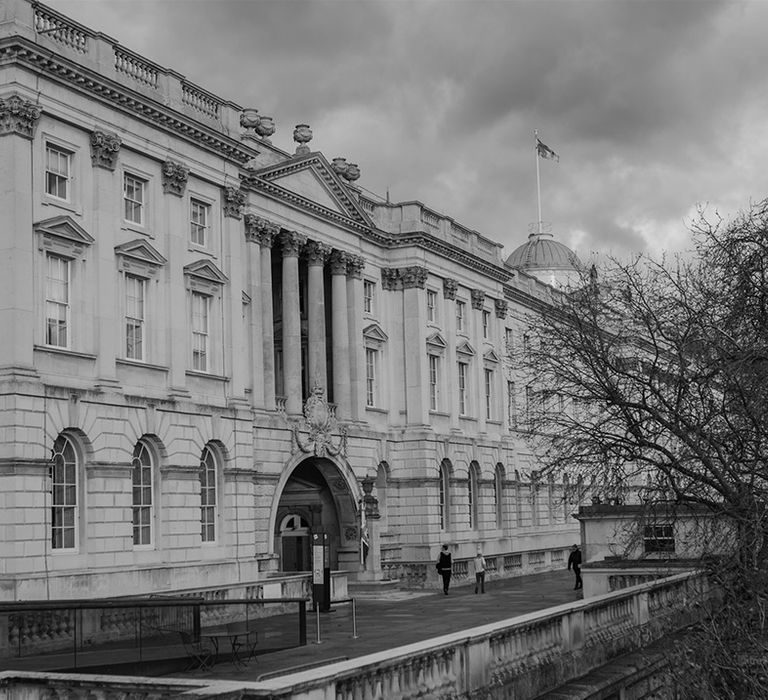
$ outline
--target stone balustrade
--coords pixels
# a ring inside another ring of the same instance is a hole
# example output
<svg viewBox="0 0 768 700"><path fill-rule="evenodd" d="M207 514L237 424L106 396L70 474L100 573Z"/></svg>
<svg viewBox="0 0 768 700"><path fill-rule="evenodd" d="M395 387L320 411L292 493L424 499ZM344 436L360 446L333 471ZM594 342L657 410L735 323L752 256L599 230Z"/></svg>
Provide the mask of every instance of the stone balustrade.
<svg viewBox="0 0 768 700"><path fill-rule="evenodd" d="M237 689L250 698L285 698L357 700L403 700L407 698L533 698L606 664L617 656L637 649L693 622L707 604L715 599L716 593L702 573L688 572L620 591L547 609L406 646L260 682L237 682ZM68 675L57 678L55 685L70 692L66 697L103 698L126 681L121 677ZM12 687L31 693L36 685L51 687L51 677L42 674L0 673L0 689ZM153 697L183 697L179 681L131 679L138 698L142 696L142 683L152 684ZM190 693L214 697L233 690L232 682L199 680L184 689Z"/></svg>

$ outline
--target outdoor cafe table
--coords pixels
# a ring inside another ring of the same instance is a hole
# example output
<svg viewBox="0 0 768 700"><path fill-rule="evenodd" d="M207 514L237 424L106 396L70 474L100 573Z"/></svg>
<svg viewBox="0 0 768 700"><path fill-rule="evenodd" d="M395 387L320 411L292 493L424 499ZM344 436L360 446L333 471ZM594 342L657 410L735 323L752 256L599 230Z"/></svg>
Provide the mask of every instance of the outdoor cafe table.
<svg viewBox="0 0 768 700"><path fill-rule="evenodd" d="M202 628L200 632L201 637L211 640L216 657L219 653L219 645L222 640L229 643L231 651L231 660L233 664L242 666L252 657L257 638L256 620L240 621ZM244 657L241 651L244 647L248 655Z"/></svg>

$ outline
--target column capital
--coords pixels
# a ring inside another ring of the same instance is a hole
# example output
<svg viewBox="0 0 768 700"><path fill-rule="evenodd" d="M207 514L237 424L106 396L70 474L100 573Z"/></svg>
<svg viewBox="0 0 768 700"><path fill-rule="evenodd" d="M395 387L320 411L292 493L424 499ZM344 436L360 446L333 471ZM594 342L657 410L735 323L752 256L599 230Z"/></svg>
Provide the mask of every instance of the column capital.
<svg viewBox="0 0 768 700"><path fill-rule="evenodd" d="M162 185L164 194L173 194L180 197L183 196L188 181L189 167L180 162L169 159L162 164Z"/></svg>
<svg viewBox="0 0 768 700"><path fill-rule="evenodd" d="M399 268L381 268L382 289L389 291L393 291L402 289L402 280Z"/></svg>
<svg viewBox="0 0 768 700"><path fill-rule="evenodd" d="M329 258L333 249L330 245L317 241L311 240L306 243L303 251L306 257L309 266L324 266L326 262Z"/></svg>
<svg viewBox="0 0 768 700"><path fill-rule="evenodd" d="M365 258L363 256L354 254L348 254L347 273L348 278L357 279L361 279L363 270L366 264Z"/></svg>
<svg viewBox="0 0 768 700"><path fill-rule="evenodd" d="M410 266L400 269L400 275L402 279L403 289L416 288L424 289L425 288L428 272L427 268L422 266Z"/></svg>
<svg viewBox="0 0 768 700"><path fill-rule="evenodd" d="M244 191L236 187L226 186L223 191L223 210L224 216L237 219L241 218L246 195Z"/></svg>
<svg viewBox="0 0 768 700"><path fill-rule="evenodd" d="M506 318L508 311L508 301L500 299L495 299L494 302L495 307L495 311L497 318L504 319Z"/></svg>
<svg viewBox="0 0 768 700"><path fill-rule="evenodd" d="M478 310L482 310L485 300L485 293L483 290L475 289L470 290L471 296L471 304L473 309Z"/></svg>
<svg viewBox="0 0 768 700"><path fill-rule="evenodd" d="M446 278L443 281L443 295L446 300L455 300L458 288L458 281L454 279Z"/></svg>
<svg viewBox="0 0 768 700"><path fill-rule="evenodd" d="M14 134L30 139L34 138L36 127L41 115L41 107L37 104L24 98L17 94L12 93L0 97L0 136Z"/></svg>
<svg viewBox="0 0 768 700"><path fill-rule="evenodd" d="M96 130L91 133L90 138L92 166L99 167L112 171L116 168L118 154L122 144L120 136L115 133L107 132Z"/></svg>
<svg viewBox="0 0 768 700"><path fill-rule="evenodd" d="M306 244L307 240L306 236L296 231L291 231L283 230L279 235L283 257L298 257L302 247Z"/></svg>
<svg viewBox="0 0 768 700"><path fill-rule="evenodd" d="M266 219L253 214L246 214L244 217L246 240L258 244L263 247L271 247L275 238L278 234L280 230L280 226Z"/></svg>
<svg viewBox="0 0 768 700"><path fill-rule="evenodd" d="M331 275L347 275L347 268L350 254L345 251L334 249L331 255L330 259Z"/></svg>

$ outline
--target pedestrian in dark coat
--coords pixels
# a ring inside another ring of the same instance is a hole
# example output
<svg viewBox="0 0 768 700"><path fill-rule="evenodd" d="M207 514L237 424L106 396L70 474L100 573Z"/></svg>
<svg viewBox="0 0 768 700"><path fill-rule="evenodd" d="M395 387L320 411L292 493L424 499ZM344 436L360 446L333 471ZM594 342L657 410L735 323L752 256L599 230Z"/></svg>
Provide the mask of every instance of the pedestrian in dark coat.
<svg viewBox="0 0 768 700"><path fill-rule="evenodd" d="M575 583L574 590L583 588L583 584L581 574L582 553L577 544L574 544L571 549L571 552L569 556L567 566L568 570L573 569L575 576Z"/></svg>
<svg viewBox="0 0 768 700"><path fill-rule="evenodd" d="M450 583L452 568L451 554L448 550L448 545L443 544L436 566L438 572L442 578L444 595L447 595Z"/></svg>

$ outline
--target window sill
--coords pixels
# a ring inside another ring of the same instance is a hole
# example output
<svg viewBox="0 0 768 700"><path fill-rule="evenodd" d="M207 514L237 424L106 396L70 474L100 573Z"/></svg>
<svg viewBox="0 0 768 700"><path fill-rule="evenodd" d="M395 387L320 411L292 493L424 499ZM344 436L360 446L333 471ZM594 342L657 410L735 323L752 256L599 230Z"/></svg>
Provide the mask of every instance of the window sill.
<svg viewBox="0 0 768 700"><path fill-rule="evenodd" d="M155 238L154 234L144 225L134 223L123 220L121 226L121 230L125 230L133 232L140 234L149 238Z"/></svg>
<svg viewBox="0 0 768 700"><path fill-rule="evenodd" d="M370 412L382 414L388 414L389 410L388 409L372 406L367 406L366 405L365 410Z"/></svg>
<svg viewBox="0 0 768 700"><path fill-rule="evenodd" d="M98 358L96 354L80 352L55 346L41 345L34 345L33 348L36 351L45 352L53 354L59 354L61 355L94 361Z"/></svg>
<svg viewBox="0 0 768 700"><path fill-rule="evenodd" d="M430 409L429 414L432 415L446 418L450 417L450 413L438 410L434 410Z"/></svg>
<svg viewBox="0 0 768 700"><path fill-rule="evenodd" d="M197 377L222 382L229 382L229 377L206 372L197 370L186 370L185 372L186 376Z"/></svg>
<svg viewBox="0 0 768 700"><path fill-rule="evenodd" d="M189 242L187 247L188 251L201 254L208 256L213 259L217 259L216 254L208 247L204 245L201 245Z"/></svg>
<svg viewBox="0 0 768 700"><path fill-rule="evenodd" d="M44 195L41 203L44 206L53 206L73 213L78 216L82 216L82 207L68 200L61 200L49 195Z"/></svg>
<svg viewBox="0 0 768 700"><path fill-rule="evenodd" d="M169 372L169 367L154 364L138 360L123 358L116 358L116 364L148 369L165 372Z"/></svg>

